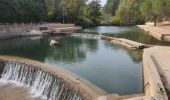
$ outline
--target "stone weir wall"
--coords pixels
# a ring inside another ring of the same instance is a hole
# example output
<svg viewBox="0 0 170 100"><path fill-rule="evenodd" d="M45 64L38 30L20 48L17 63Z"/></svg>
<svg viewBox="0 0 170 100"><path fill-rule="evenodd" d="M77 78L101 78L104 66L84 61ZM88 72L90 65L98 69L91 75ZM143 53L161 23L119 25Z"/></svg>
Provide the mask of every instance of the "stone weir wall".
<svg viewBox="0 0 170 100"><path fill-rule="evenodd" d="M7 24L5 25L0 25L0 39L4 39L8 38L21 36L30 35L34 35L36 34L32 34L28 31L33 30L37 30L38 29L37 25L38 26L37 24Z"/></svg>
<svg viewBox="0 0 170 100"><path fill-rule="evenodd" d="M113 44L117 44L128 48L134 50L141 50L145 48L152 47L149 45L140 43L130 40L122 38L117 38L106 36L101 36L101 39L108 41Z"/></svg>
<svg viewBox="0 0 170 100"><path fill-rule="evenodd" d="M0 39L13 38L13 37L34 36L51 35L68 35L69 33L73 33L77 30L79 30L82 28L78 26L76 26L73 24L68 24L52 23L47 23L45 24L12 24L0 25Z"/></svg>
<svg viewBox="0 0 170 100"><path fill-rule="evenodd" d="M8 81L16 81L23 84L28 87L36 91L38 91L38 93L44 97L49 100L95 100L100 94L90 88L85 84L78 79L70 73L64 70L59 68L55 68L51 66L35 61L25 59L16 57L1 56L0 59L0 75L1 79Z"/></svg>

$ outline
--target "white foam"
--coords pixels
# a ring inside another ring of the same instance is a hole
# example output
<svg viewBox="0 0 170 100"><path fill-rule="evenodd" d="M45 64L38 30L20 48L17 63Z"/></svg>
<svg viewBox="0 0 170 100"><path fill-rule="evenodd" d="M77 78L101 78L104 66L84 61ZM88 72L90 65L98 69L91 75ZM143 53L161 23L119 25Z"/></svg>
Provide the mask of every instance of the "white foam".
<svg viewBox="0 0 170 100"><path fill-rule="evenodd" d="M65 86L65 84L61 79L57 79L52 76L49 74L39 69L35 69L34 67L28 66L28 65L15 62L7 62L5 65L4 70L1 76L0 83L0 85L9 85L9 84L14 86L21 87L27 89L32 97L36 97L46 100L57 100L63 98L63 99L66 98L68 99L69 96L69 100L81 100L81 96L75 91L70 91L74 93L69 93L71 92L66 90L71 88L67 87L69 86Z"/></svg>

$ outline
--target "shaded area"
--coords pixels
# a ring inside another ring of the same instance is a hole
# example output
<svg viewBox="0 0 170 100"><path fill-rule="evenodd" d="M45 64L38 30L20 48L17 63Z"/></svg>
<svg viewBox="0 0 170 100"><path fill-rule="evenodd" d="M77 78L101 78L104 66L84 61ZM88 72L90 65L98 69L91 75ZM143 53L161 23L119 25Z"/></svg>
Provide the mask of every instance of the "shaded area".
<svg viewBox="0 0 170 100"><path fill-rule="evenodd" d="M36 59L40 61L44 61L44 58L46 55L47 48L46 47L48 44L48 42L44 40L40 37L32 37L30 38L20 38L12 39L4 40L0 40L0 54L11 55L15 56L19 56L33 59ZM43 45L40 44L45 44Z"/></svg>

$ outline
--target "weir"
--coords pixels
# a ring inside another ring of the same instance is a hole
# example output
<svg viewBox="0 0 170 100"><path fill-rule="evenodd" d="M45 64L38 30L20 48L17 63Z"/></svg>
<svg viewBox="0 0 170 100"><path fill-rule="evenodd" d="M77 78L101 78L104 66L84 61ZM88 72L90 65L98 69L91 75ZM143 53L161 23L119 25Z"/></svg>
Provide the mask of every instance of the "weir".
<svg viewBox="0 0 170 100"><path fill-rule="evenodd" d="M21 85L30 89L30 94L37 97L41 97L42 99L49 100L90 100L95 98L95 95L92 93L91 95L92 90L90 90L91 92L88 91L88 87L85 86L85 84L81 83L82 82L75 79L71 79L74 77L70 77L68 73L66 72L60 71L62 70L54 71L57 73L53 73L52 70L54 69L45 68L36 62L32 62L32 64L28 64L27 62L31 62L30 61L26 61L24 60L26 63L20 62L21 61L8 60L0 59L0 73L1 71L0 80L0 84L3 80L3 84L11 84ZM68 76L69 77L65 76L66 73ZM84 90L85 88L86 90L86 91ZM63 75L61 74L64 73Z"/></svg>
<svg viewBox="0 0 170 100"><path fill-rule="evenodd" d="M67 82L66 84L61 78L53 78L55 77L39 69L36 69L28 66L28 65L16 62L5 62L5 65L4 70L1 77L2 79L7 81L7 83L11 81L16 81L21 83L22 84L26 85L26 86L31 88L31 93L33 93L35 92L37 96L39 95L45 97L46 99L53 100L69 99L72 100L80 100L82 99L81 95L80 95L78 90L75 90L71 87L67 86Z"/></svg>

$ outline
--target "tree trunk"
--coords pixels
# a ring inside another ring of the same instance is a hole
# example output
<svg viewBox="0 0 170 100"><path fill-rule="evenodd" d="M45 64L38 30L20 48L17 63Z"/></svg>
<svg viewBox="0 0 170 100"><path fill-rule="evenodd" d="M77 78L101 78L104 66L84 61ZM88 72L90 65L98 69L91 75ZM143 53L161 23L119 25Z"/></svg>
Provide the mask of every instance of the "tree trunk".
<svg viewBox="0 0 170 100"><path fill-rule="evenodd" d="M157 16L154 16L154 26L157 26Z"/></svg>

